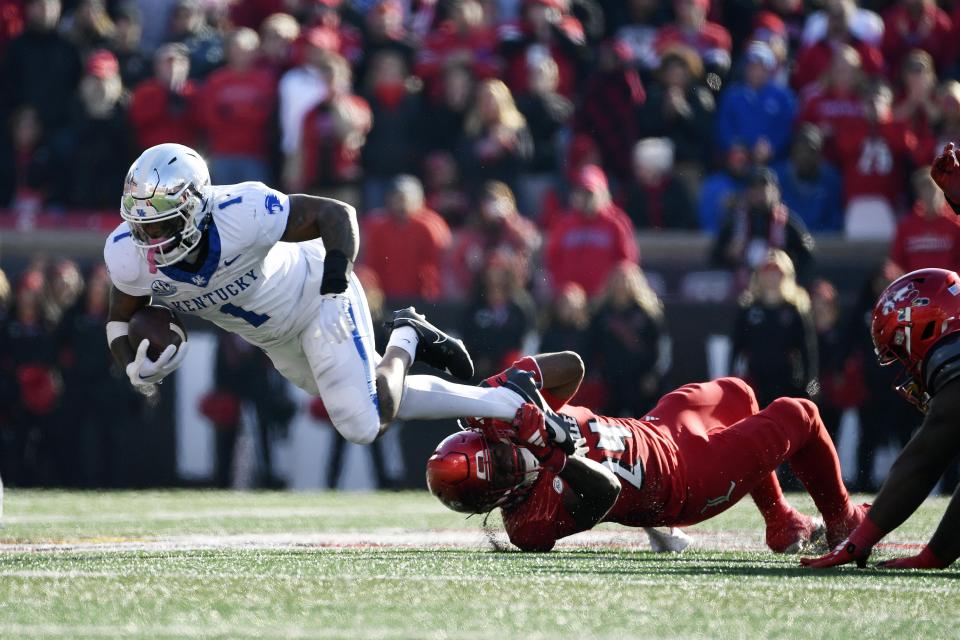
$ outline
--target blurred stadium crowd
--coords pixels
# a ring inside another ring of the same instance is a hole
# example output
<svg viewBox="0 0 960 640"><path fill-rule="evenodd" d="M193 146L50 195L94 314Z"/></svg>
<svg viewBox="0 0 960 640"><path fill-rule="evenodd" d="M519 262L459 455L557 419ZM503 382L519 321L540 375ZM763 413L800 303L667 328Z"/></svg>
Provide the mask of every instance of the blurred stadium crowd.
<svg viewBox="0 0 960 640"><path fill-rule="evenodd" d="M675 0L0 0L0 227L24 229L81 218L112 229L123 175L140 150L168 140L194 146L208 158L215 184L259 179L287 190L340 198L357 205L363 230L360 273L375 309L394 299L455 303L481 377L501 368L525 348L577 350L593 372L579 398L612 414L642 415L661 391L667 331L658 283L643 274L635 233L673 230L712 237L711 262L729 273L729 295L739 296L740 310L731 331L731 368L755 384L762 403L778 395L809 395L818 400L834 432L842 409L857 408L861 418L857 489L872 490L872 452L890 436L903 441L916 420L889 389L889 373L875 366L864 320L878 292L898 273L920 267L958 268L960 228L925 169L946 141L960 140L960 4L928 0ZM111 376L102 331L108 281L101 265L82 275L73 262L38 260L0 287L0 395L4 477L19 483L103 484L95 472L67 477L55 461L78 445L58 432L58 414L108 416L117 406L80 401L108 392L140 411L124 380ZM890 259L869 281L847 317L841 317L836 287L815 275L816 239L821 233L891 241ZM239 391L228 373L244 355L241 345L220 344L217 383L226 395L253 399L267 384ZM218 395L204 409L227 435L236 423L235 407ZM270 375L259 355L249 365ZM230 435L217 444L229 456Z"/></svg>

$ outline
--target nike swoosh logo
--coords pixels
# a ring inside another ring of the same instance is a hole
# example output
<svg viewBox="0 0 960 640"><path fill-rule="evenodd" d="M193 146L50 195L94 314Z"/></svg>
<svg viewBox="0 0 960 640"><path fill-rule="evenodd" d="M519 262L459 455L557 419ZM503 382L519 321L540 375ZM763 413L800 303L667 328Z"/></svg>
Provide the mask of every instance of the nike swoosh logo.
<svg viewBox="0 0 960 640"><path fill-rule="evenodd" d="M442 334L435 333L436 338L432 344L441 344L447 340L446 336ZM412 319L411 321L428 330L428 327L418 320Z"/></svg>
<svg viewBox="0 0 960 640"><path fill-rule="evenodd" d="M242 254L239 255L234 257L233 259L229 260L224 260L223 266L227 267L234 263Z"/></svg>

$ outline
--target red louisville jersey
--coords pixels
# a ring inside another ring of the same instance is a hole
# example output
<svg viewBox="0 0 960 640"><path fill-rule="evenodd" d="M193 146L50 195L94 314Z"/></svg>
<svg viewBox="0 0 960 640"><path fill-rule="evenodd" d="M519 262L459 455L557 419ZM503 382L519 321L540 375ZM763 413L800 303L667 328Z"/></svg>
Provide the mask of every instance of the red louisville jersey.
<svg viewBox="0 0 960 640"><path fill-rule="evenodd" d="M582 436L586 443L586 457L605 465L618 476L622 488L617 501L603 520L631 526L657 526L673 522L682 509L685 493L682 473L677 473L679 465L678 449L666 429L653 422L600 416L583 407L563 406L559 412L567 417L574 437ZM543 471L522 502L503 508L504 525L512 543L524 550L550 550L558 539L582 531L564 507L564 493L571 491L565 481L552 472ZM548 397L552 405L558 403Z"/></svg>
<svg viewBox="0 0 960 640"><path fill-rule="evenodd" d="M835 133L835 150L844 183L846 201L859 196L880 196L886 198L895 209L899 209L899 201L905 189L906 168L909 163L916 161L917 141L916 135L901 122L892 121L872 124L865 119L846 122L842 130Z"/></svg>

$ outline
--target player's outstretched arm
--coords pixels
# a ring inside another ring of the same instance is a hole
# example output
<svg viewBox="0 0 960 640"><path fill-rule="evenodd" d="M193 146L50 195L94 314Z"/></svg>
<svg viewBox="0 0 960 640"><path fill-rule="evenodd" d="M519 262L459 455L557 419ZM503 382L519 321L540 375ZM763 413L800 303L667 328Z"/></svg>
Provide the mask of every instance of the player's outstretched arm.
<svg viewBox="0 0 960 640"><path fill-rule="evenodd" d="M534 359L540 370L542 388L556 398L570 399L576 392L585 376L585 366L581 357L573 351L543 353L536 355Z"/></svg>
<svg viewBox="0 0 960 640"><path fill-rule="evenodd" d="M328 253L340 251L351 263L356 259L359 248L359 230L355 208L347 203L332 199L301 194L290 195L290 211L286 227L281 240L287 242L301 242L321 238Z"/></svg>
<svg viewBox="0 0 960 640"><path fill-rule="evenodd" d="M882 537L902 524L926 498L949 464L960 452L960 431L957 427L960 420L960 379L954 379L937 392L929 404L929 410L921 427L899 455L865 519L842 544L830 553L820 558L801 560L804 565L822 568L856 561L862 565L870 554L870 550ZM947 529L954 536L960 523L960 507L947 510L951 517L945 516L938 533ZM943 560L953 560L957 555L948 556L957 546L956 540L949 543L938 541L937 552L944 554Z"/></svg>
<svg viewBox="0 0 960 640"><path fill-rule="evenodd" d="M302 242L319 238L323 240L326 251L323 274L320 288L321 302L317 335L335 343L344 342L350 335L347 309L349 304L344 294L348 286L350 274L359 249L359 232L355 209L349 204L333 199L298 194L290 196L290 212L285 230L280 240L288 242Z"/></svg>
<svg viewBox="0 0 960 640"><path fill-rule="evenodd" d="M136 355L127 338L126 326L136 312L149 304L151 300L151 296L131 296L112 286L110 293L108 317L106 328L109 348L115 360L123 371L133 361Z"/></svg>
<svg viewBox="0 0 960 640"><path fill-rule="evenodd" d="M889 532L904 522L926 498L949 464L960 451L960 378L944 386L931 400L928 412L921 427L899 455L870 510L868 517L883 530Z"/></svg>

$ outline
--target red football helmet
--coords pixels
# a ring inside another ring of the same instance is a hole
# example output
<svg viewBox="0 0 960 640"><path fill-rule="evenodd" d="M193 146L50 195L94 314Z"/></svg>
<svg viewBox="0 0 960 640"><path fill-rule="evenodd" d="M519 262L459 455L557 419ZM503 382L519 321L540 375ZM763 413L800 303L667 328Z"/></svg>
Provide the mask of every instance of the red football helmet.
<svg viewBox="0 0 960 640"><path fill-rule="evenodd" d="M909 401L925 412L928 398L922 373L924 360L933 345L943 337L960 331L960 276L955 272L943 269L930 268L913 271L899 278L889 285L881 295L874 308L871 331L877 357L881 366L899 362L904 366L906 379L894 388Z"/></svg>
<svg viewBox="0 0 960 640"><path fill-rule="evenodd" d="M508 423L484 419L482 427L467 429L450 435L441 442L427 462L426 479L430 492L451 510L469 513L485 513L522 494L523 490L533 483L538 474L538 463L529 452L513 443L510 438L514 434Z"/></svg>

